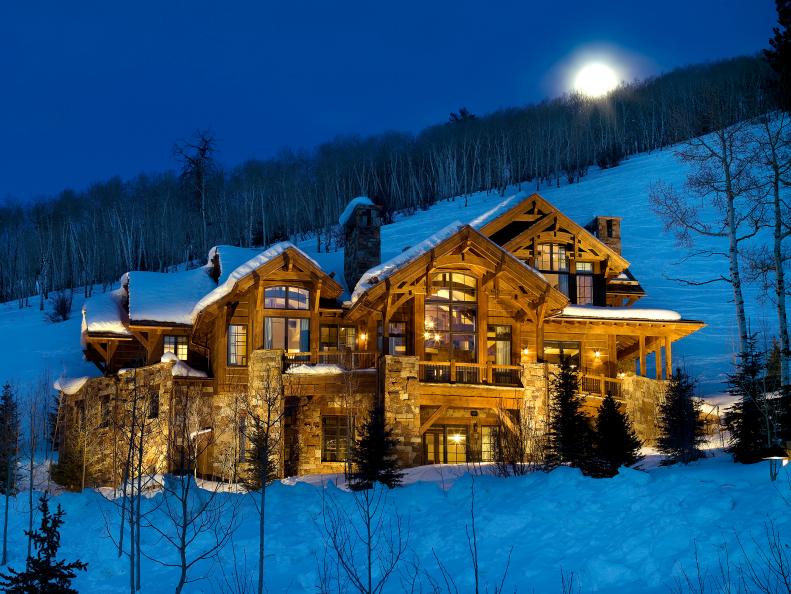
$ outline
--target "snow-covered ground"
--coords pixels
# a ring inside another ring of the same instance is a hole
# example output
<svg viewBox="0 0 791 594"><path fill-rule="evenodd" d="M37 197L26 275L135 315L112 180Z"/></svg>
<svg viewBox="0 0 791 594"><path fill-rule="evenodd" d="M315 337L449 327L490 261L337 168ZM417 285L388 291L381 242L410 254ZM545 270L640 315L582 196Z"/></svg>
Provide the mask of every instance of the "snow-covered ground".
<svg viewBox="0 0 791 594"><path fill-rule="evenodd" d="M470 519L471 489L475 489L476 522L482 583L491 591L499 582L511 552L505 591L534 592L560 592L560 574L572 574L583 592L668 592L683 571L694 573L695 547L705 572L712 575L727 551L734 567L742 561L742 544L751 556L764 539L765 522L772 520L785 540L791 532L791 474L784 468L777 482L770 482L765 464L746 466L732 463L729 457L721 455L682 467L655 467L646 472L625 469L613 479L590 479L567 467L510 479L465 474L465 466L420 467L409 471L408 484L390 492L387 514L397 511L409 526L407 561L420 561L423 586L429 578L441 579L432 550L455 580L459 592L471 592L472 576L466 532ZM321 510L323 493L343 507L352 505L351 495L321 481L327 477L309 477L291 484L277 483L267 492L267 591L317 592L317 564L322 562L325 548ZM88 573L80 575L75 585L82 592L117 592L126 588L128 560L118 559L104 521L116 529L117 508L100 494L88 490L83 494L64 493L55 499L67 512L62 533L62 556L67 559L79 558L89 563ZM234 562L254 581L257 561L257 515L253 500L245 494L223 493L228 503L239 506L240 526L219 559L198 563L191 575L205 578L187 587L190 592L226 591L221 572L231 573ZM18 568L24 561L25 493L12 504L10 535L10 565ZM178 572L145 558L143 562L143 592L170 591L175 585ZM176 552L146 529L141 540L146 556L168 563L177 561ZM386 592L404 591L398 574L390 582ZM161 494L144 498L144 510L159 505Z"/></svg>

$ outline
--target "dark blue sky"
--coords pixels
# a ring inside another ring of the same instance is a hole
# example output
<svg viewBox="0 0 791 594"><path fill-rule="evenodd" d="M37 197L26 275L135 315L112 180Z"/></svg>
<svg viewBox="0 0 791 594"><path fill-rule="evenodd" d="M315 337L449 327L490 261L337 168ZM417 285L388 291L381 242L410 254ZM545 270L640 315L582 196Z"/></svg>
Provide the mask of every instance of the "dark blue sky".
<svg viewBox="0 0 791 594"><path fill-rule="evenodd" d="M686 64L755 52L765 46L775 20L773 0L556 1L544 2L393 1L173 2L76 2L27 0L0 4L0 196L26 199L68 187L81 188L95 180L173 167L172 144L197 129L212 128L219 142L221 161L230 166L252 157L268 157L284 146L309 147L340 134L365 134L394 129L412 131L447 119L448 112L464 105L477 114L531 102L565 91L568 66L603 47L629 79L654 74Z"/></svg>

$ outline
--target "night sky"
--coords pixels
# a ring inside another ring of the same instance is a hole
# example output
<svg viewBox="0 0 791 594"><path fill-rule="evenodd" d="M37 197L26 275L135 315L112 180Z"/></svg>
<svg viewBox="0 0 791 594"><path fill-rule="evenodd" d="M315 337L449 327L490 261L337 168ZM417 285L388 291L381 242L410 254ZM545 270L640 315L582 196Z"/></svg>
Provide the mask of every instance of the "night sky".
<svg viewBox="0 0 791 594"><path fill-rule="evenodd" d="M627 79L640 78L686 64L757 52L766 45L776 18L772 0L716 0L513 2L422 1L228 2L137 2L131 3L27 0L0 4L0 197L24 200L70 187L83 188L94 180L173 168L172 145L198 129L212 129L219 143L219 159L229 167L249 158L271 156L284 146L308 148L341 134L368 134L388 130L414 131L446 120L449 112L465 105L476 114L551 97L568 90L568 72L585 59L604 56Z"/></svg>

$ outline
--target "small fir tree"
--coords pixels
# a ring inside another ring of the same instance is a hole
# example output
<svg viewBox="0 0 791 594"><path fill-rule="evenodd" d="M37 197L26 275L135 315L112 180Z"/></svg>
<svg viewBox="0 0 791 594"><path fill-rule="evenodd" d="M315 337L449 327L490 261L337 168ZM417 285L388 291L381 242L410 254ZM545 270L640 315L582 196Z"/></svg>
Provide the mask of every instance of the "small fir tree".
<svg viewBox="0 0 791 594"><path fill-rule="evenodd" d="M0 397L0 494L4 495L4 508L2 558L0 564L5 565L7 561L7 537L9 506L9 498L17 493L18 472L17 467L19 443L19 416L17 404L14 392L10 384L6 383Z"/></svg>
<svg viewBox="0 0 791 594"><path fill-rule="evenodd" d="M734 460L741 463L754 463L760 461L766 456L775 454L779 436L781 420L778 406L780 399L770 398L767 392L768 383L767 368L764 355L756 347L756 339L754 335L749 337L744 353L740 353L735 373L728 377L729 392L739 400L726 411L725 422L731 434L728 450L733 456Z"/></svg>
<svg viewBox="0 0 791 594"><path fill-rule="evenodd" d="M700 401L694 397L694 383L687 373L679 368L668 383L664 402L660 405L659 414L659 436L657 442L657 449L667 457L662 464L672 464L678 462L686 464L695 460L702 458L704 454L700 447L705 438L704 423L700 413Z"/></svg>
<svg viewBox="0 0 791 594"><path fill-rule="evenodd" d="M582 410L583 400L578 389L579 384L578 373L568 358L564 357L560 362L558 373L554 375L550 385L549 425L547 449L547 462L549 466L565 463L585 469L592 460L593 433L588 418Z"/></svg>
<svg viewBox="0 0 791 594"><path fill-rule="evenodd" d="M252 422L252 429L245 435L249 443L245 448L244 457L244 465L241 475L243 485L250 491L257 491L278 477L277 463L273 455L276 446L272 430L267 428L264 423L253 417Z"/></svg>
<svg viewBox="0 0 791 594"><path fill-rule="evenodd" d="M642 443L638 438L627 415L621 411L618 404L609 392L602 402L597 414L595 438L596 448L596 457L601 466L600 471L605 476L615 476L621 466L632 466L641 459L640 450Z"/></svg>
<svg viewBox="0 0 791 594"><path fill-rule="evenodd" d="M352 490L366 490L372 488L376 481L391 488L401 485L402 474L395 451L398 441L392 436L392 430L386 426L384 404L377 399L372 406L367 419L361 427L361 437L352 444L350 454L350 460L352 464L352 471L349 477L349 485Z"/></svg>
<svg viewBox="0 0 791 594"><path fill-rule="evenodd" d="M38 530L25 533L31 537L36 550L35 556L28 556L25 571L19 572L10 567L8 574L0 573L0 587L3 591L15 594L48 593L60 593L69 594L78 592L70 586L72 581L76 576L76 571L85 571L88 565L78 560L73 562L57 561L56 557L60 546L60 531L65 513L59 504L54 515L49 513L48 497L46 493L40 497L38 509L41 513L41 524Z"/></svg>

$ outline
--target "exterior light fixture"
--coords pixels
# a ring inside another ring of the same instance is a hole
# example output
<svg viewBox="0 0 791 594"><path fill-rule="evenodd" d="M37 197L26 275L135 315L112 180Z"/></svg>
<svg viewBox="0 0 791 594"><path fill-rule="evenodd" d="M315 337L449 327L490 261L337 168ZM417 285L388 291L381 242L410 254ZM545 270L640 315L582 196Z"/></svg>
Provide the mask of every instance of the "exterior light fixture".
<svg viewBox="0 0 791 594"><path fill-rule="evenodd" d="M363 332L360 335L360 339L364 344L367 340L367 333Z"/></svg>
<svg viewBox="0 0 791 594"><path fill-rule="evenodd" d="M595 350L597 351L594 351L594 357L597 359L599 359L601 355L601 354L599 350Z"/></svg>
<svg viewBox="0 0 791 594"><path fill-rule="evenodd" d="M529 349L530 348L526 347L522 350L522 354L524 355L528 355L529 353Z"/></svg>

